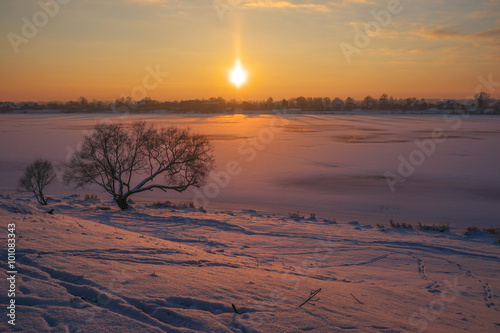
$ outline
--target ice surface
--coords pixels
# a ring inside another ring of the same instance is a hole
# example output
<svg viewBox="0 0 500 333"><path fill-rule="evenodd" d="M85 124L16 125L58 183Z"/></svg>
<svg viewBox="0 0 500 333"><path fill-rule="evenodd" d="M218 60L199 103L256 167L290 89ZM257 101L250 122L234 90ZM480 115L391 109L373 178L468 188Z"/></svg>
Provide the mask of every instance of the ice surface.
<svg viewBox="0 0 500 333"><path fill-rule="evenodd" d="M217 171L225 170L229 162L236 161L241 168L241 174L231 177L228 187L218 187L217 195L206 199L204 206L222 209L247 207L285 214L298 211L306 215L313 213L332 219L357 220L366 224L387 223L390 218L396 222L419 223L446 223L462 228L472 225L483 227L500 227L500 153L500 118L495 116L474 116L464 119L459 115L411 115L365 114L360 115L219 115L164 115L158 114L122 116L118 115L59 114L39 115L1 115L0 133L1 171L0 192L14 193L17 179L28 162L37 157L44 157L62 164L78 146L83 134L99 121L122 121L128 123L138 120L147 120L162 125L186 126L208 135L213 141L216 149ZM435 145L435 151L424 159L411 175L395 185L395 193L391 190L384 175L388 172L397 175L402 159L408 160L414 151L421 151L414 141L432 140L436 130L443 130L447 139ZM182 194L155 192L139 196L141 200L170 200L192 201L198 198L195 192L189 190ZM46 190L49 195L68 195L74 193L100 193L98 188L78 190L56 183Z"/></svg>

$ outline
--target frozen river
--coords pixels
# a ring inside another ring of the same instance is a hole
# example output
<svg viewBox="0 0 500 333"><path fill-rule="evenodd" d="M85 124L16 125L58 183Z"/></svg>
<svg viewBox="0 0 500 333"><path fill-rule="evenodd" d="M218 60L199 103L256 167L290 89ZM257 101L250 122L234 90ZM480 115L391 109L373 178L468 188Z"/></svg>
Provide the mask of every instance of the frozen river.
<svg viewBox="0 0 500 333"><path fill-rule="evenodd" d="M217 165L215 176L199 191L189 190L182 194L154 192L142 195L142 199L159 200L194 201L208 208L227 209L242 208L281 213L299 212L306 216L315 212L317 216L346 221L356 220L366 224L388 223L389 219L399 222L432 224L445 223L461 228L471 225L482 227L500 227L500 117L493 116L389 115L168 115L151 114L121 117L117 115L53 114L38 114L0 115L0 169L1 173L0 192L15 194L16 181L29 161L41 156L60 164L76 149L85 131L91 129L93 124L103 120L130 122L143 119L162 125L186 126L196 131L207 134L214 142ZM107 195L96 188L78 190L57 182L47 189L47 195L57 195L94 193L107 200ZM227 169L233 174L228 177Z"/></svg>

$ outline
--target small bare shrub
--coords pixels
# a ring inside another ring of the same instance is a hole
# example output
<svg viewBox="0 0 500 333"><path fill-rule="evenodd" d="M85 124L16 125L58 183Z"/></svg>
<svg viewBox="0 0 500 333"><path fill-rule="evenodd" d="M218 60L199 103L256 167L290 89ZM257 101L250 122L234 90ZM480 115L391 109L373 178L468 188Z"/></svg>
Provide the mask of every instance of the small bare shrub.
<svg viewBox="0 0 500 333"><path fill-rule="evenodd" d="M464 235L469 236L473 235L474 234L481 233L481 232L489 234L493 236L496 236L497 238L496 242L500 243L500 228L486 228L480 229L476 227L468 227L464 233Z"/></svg>
<svg viewBox="0 0 500 333"><path fill-rule="evenodd" d="M168 201L163 202L159 201L157 201L150 204L146 205L146 207L155 208L169 208L173 207L173 206L172 202Z"/></svg>
<svg viewBox="0 0 500 333"><path fill-rule="evenodd" d="M86 194L84 198L85 201L94 200L99 200L98 196L94 194Z"/></svg>
<svg viewBox="0 0 500 333"><path fill-rule="evenodd" d="M30 192L34 193L38 202L42 205L47 205L47 202L43 192L46 187L51 183L52 183L56 176L52 165L50 161L40 158L29 164L24 171L24 175L19 179L18 183L18 187L19 191L24 192Z"/></svg>
<svg viewBox="0 0 500 333"><path fill-rule="evenodd" d="M420 223L419 224L417 230L430 231L445 232L450 231L450 229L449 224L437 224L439 225L433 224L432 226L424 225Z"/></svg>
<svg viewBox="0 0 500 333"><path fill-rule="evenodd" d="M185 207L190 207L188 208L196 209L196 208L193 202L191 201L189 202L187 202L183 204Z"/></svg>
<svg viewBox="0 0 500 333"><path fill-rule="evenodd" d="M500 228L485 228L481 230L489 234L494 235L500 235Z"/></svg>
<svg viewBox="0 0 500 333"><path fill-rule="evenodd" d="M467 227L466 232L465 230L464 235L471 236L472 234L480 232L479 228L475 227Z"/></svg>
<svg viewBox="0 0 500 333"><path fill-rule="evenodd" d="M297 211L296 213L289 213L289 217L294 220L300 220L304 219L304 216L302 215Z"/></svg>
<svg viewBox="0 0 500 333"><path fill-rule="evenodd" d="M413 229L413 226L411 224L401 223L394 223L392 219L389 221L390 223L391 228L402 228Z"/></svg>

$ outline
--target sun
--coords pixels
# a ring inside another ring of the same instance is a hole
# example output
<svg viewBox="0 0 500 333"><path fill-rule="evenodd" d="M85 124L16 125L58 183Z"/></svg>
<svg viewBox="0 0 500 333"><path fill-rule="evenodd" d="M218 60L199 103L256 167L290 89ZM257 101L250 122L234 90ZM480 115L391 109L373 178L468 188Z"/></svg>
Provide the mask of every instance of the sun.
<svg viewBox="0 0 500 333"><path fill-rule="evenodd" d="M248 76L246 71L242 66L240 60L236 60L235 66L231 69L229 79L232 84L233 84L238 88L240 88L245 82L246 84L247 78Z"/></svg>

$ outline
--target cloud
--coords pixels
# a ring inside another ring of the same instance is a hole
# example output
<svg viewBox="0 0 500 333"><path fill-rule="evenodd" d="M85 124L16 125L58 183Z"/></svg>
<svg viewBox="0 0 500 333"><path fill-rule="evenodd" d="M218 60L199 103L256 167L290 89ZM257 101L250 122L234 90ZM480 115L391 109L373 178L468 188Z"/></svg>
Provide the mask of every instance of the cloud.
<svg viewBox="0 0 500 333"><path fill-rule="evenodd" d="M495 14L494 12L490 11L475 11L467 14L467 17L474 18L482 18L490 16Z"/></svg>
<svg viewBox="0 0 500 333"><path fill-rule="evenodd" d="M289 1L273 1L269 0L267 1L250 1L243 4L244 7L251 8L277 8L284 9L282 8L301 9L306 9L323 12L330 12L331 10L329 7L323 4L305 3L293 3Z"/></svg>
<svg viewBox="0 0 500 333"><path fill-rule="evenodd" d="M382 29L379 31L370 31L366 34L370 37L384 38L388 38L392 39L399 38L403 35L401 32L394 30L386 29Z"/></svg>
<svg viewBox="0 0 500 333"><path fill-rule="evenodd" d="M426 38L433 39L460 39L466 36L467 34L462 32L450 30L444 28L438 29L431 29L423 28L416 34L418 35Z"/></svg>
<svg viewBox="0 0 500 333"><path fill-rule="evenodd" d="M500 36L500 27L476 33L468 33L459 31L451 30L445 28L433 29L422 28L421 30L416 33L419 36L430 39L450 39L461 40L474 41L480 39L485 40L496 41Z"/></svg>
<svg viewBox="0 0 500 333"><path fill-rule="evenodd" d="M416 54L424 54L428 53L446 55L454 55L459 52L466 50L468 48L461 46L456 46L446 47L442 47L434 48L424 48L400 49L382 48L378 49L378 52L385 55L396 55L398 56Z"/></svg>
<svg viewBox="0 0 500 333"><path fill-rule="evenodd" d="M377 50L379 54L388 55L396 55L398 56L412 54L416 54L428 52L431 50L429 49L395 49L385 48L381 48Z"/></svg>
<svg viewBox="0 0 500 333"><path fill-rule="evenodd" d="M146 5L160 5L164 7L180 7L186 4L181 1L183 0L123 0L124 2L133 4Z"/></svg>
<svg viewBox="0 0 500 333"><path fill-rule="evenodd" d="M127 0L127 2L137 3L141 3L158 4L163 4L169 2L166 0Z"/></svg>
<svg viewBox="0 0 500 333"><path fill-rule="evenodd" d="M342 7L347 6L350 4L360 4L373 5L377 3L373 0L335 0L337 1L328 2L332 5L338 7Z"/></svg>
<svg viewBox="0 0 500 333"><path fill-rule="evenodd" d="M313 1L291 0L219 0L224 4L231 7L259 8L296 9L312 10L322 12L331 12L333 7L344 7L353 4L362 4L371 5L376 4L376 0L347 0L317 1L317 4ZM184 2L180 0L121 0L129 3L146 4L152 4L171 5L173 2L179 5ZM211 4L215 0L209 0Z"/></svg>
<svg viewBox="0 0 500 333"><path fill-rule="evenodd" d="M473 34L471 35L473 36L481 38L488 39L497 40L500 36L500 27L498 28L492 29L485 31Z"/></svg>

